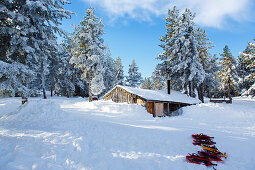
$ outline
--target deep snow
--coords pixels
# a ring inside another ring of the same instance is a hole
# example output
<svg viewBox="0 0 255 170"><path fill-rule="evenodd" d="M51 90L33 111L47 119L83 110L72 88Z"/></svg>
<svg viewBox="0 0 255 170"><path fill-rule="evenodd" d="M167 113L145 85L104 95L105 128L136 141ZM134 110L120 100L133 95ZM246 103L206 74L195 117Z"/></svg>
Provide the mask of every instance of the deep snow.
<svg viewBox="0 0 255 170"><path fill-rule="evenodd" d="M87 99L79 98L49 97L49 99L31 98L26 105L20 106L20 98L8 98L0 99L0 170L25 169L38 169L42 170L47 169L57 170L68 169L92 169L100 170L105 169L116 170L125 169L130 170L143 169L147 170L154 169L174 169L178 170L187 169L208 169L204 166L185 162L185 156L189 153L193 153L201 150L201 147L192 145L192 139L190 135L196 133L205 133L215 137L216 146L222 151L227 153L229 156L224 162L218 164L217 169L226 169L230 170L239 169L255 169L255 100L246 98L234 98L233 104L216 104L210 103L200 104L183 108L183 114L175 117L154 118L148 114L142 106L127 104L119 104L108 101L100 101L89 103Z"/></svg>

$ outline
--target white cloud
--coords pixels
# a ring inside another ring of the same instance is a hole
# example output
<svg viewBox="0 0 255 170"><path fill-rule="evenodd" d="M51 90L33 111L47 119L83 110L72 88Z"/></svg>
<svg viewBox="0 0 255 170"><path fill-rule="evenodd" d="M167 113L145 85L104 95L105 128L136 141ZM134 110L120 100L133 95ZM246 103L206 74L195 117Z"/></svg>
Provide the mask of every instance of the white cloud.
<svg viewBox="0 0 255 170"><path fill-rule="evenodd" d="M249 1L247 0L197 0L193 0L193 3L189 4L189 8L190 8L197 13L196 21L201 25L209 26L214 27L222 27L226 21L226 19L230 18L239 21L244 20L248 20L249 6Z"/></svg>
<svg viewBox="0 0 255 170"><path fill-rule="evenodd" d="M201 25L205 26L218 27L222 27L226 19L229 18L239 21L249 19L249 13L252 7L251 0L180 0L176 1L164 0L83 0L83 1L98 5L102 7L107 13L111 17L115 19L128 16L132 18L144 21L147 21L151 19L151 16L165 16L167 13L167 9L172 8L175 4L178 9L182 10L185 8L189 8L196 13L196 22Z"/></svg>

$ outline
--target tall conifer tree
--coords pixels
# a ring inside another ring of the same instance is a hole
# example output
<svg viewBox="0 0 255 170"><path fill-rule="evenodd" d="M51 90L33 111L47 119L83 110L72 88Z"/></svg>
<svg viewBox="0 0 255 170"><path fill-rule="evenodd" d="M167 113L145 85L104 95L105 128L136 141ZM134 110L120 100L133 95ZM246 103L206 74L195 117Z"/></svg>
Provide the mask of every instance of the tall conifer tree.
<svg viewBox="0 0 255 170"><path fill-rule="evenodd" d="M164 52L157 57L163 62L159 66L162 73L166 75L166 77L170 76L173 88L177 88L180 87L185 90L185 93L187 93L191 96L195 97L194 89L198 87L205 79L205 72L200 62L198 50L199 44L196 35L196 31L194 21L194 16L188 8L181 16L175 6L173 10L169 10L167 19L165 17L166 23L166 35L161 37L162 44L160 45L164 51Z"/></svg>
<svg viewBox="0 0 255 170"><path fill-rule="evenodd" d="M119 58L118 56L115 62L115 69L116 67L115 72L116 85L125 85L124 75L123 66L121 60L120 56Z"/></svg>
<svg viewBox="0 0 255 170"><path fill-rule="evenodd" d="M116 84L116 79L115 74L116 70L115 63L114 59L108 55L105 57L104 66L105 70L104 75L104 87L105 85L104 93L105 93L112 89Z"/></svg>
<svg viewBox="0 0 255 170"><path fill-rule="evenodd" d="M144 78L144 80L142 84L141 83L141 88L144 89L152 89L152 83L150 79L151 78Z"/></svg>
<svg viewBox="0 0 255 170"><path fill-rule="evenodd" d="M102 36L104 33L102 19L98 19L94 12L94 8L90 8L86 10L86 15L84 16L84 20L81 21L79 25L75 27L75 31L72 37L72 41L74 45L72 48L72 57L70 61L71 64L74 64L75 67L80 69L82 72L81 78L87 81L89 85L89 100L92 101L92 95L99 95L103 90L105 88L103 79L104 69L103 64L105 53L106 48Z"/></svg>
<svg viewBox="0 0 255 170"><path fill-rule="evenodd" d="M226 44L224 48L223 47L223 52L221 55L222 58L220 60L221 69L218 73L218 75L222 83L224 89L226 86L228 91L228 96L231 101L231 92L232 88L235 88L236 91L238 78L236 70L236 61L234 57L232 55L230 51L230 50Z"/></svg>
<svg viewBox="0 0 255 170"><path fill-rule="evenodd" d="M243 57L243 62L245 71L244 78L244 83L246 83L246 88L242 95L250 95L255 96L255 43L248 43L248 45L243 53L241 53L242 59Z"/></svg>
<svg viewBox="0 0 255 170"><path fill-rule="evenodd" d="M23 68L19 74L22 74L21 77L27 77L28 82L21 82L27 90L35 86L36 83L30 84L32 78L38 77L41 82L42 87L44 92L44 98L46 98L45 91L45 73L47 69L48 59L52 54L52 52L57 52L58 49L55 32L61 34L64 32L58 27L61 23L59 22L64 18L70 18L71 12L64 10L63 5L70 2L61 0L51 1L40 0L28 1L19 0L15 1L9 1L5 0L3 3L1 0L0 5L1 11L6 12L6 17L7 18L3 19L5 24L1 25L0 34L7 33L7 37L8 41L6 41L8 50L4 50L4 54L6 54L5 60L12 64L24 64L19 68ZM27 67L32 74L33 75L23 74L24 73L28 73L26 69L22 70ZM16 70L11 69L10 72L16 72ZM21 92L24 93L24 90Z"/></svg>
<svg viewBox="0 0 255 170"><path fill-rule="evenodd" d="M129 65L129 69L127 79L127 85L131 87L139 87L142 82L143 78L142 80L141 74L138 70L138 66L136 65L135 60L133 60L131 65Z"/></svg>
<svg viewBox="0 0 255 170"><path fill-rule="evenodd" d="M197 87L198 97L203 103L204 101L205 100L203 98L205 90L207 92L207 96L209 95L209 91L219 84L218 83L215 78L216 76L216 71L218 70L215 70L216 66L215 67L215 62L213 62L213 57L212 59L210 52L209 54L209 49L214 47L210 44L212 44L207 37L206 31L200 28L199 27L196 31L196 36L198 43L198 54L200 62L205 72L205 78L203 82Z"/></svg>

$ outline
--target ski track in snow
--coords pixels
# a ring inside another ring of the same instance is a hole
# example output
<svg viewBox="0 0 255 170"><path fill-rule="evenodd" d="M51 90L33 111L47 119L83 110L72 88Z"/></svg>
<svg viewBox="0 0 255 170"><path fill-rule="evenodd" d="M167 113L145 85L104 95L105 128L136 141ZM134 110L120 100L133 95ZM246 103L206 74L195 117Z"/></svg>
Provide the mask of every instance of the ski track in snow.
<svg viewBox="0 0 255 170"><path fill-rule="evenodd" d="M0 170L27 169L37 169L41 170L48 169L54 170L71 169L94 169L98 170L107 169L111 170L166 169L208 169L204 166L185 162L185 156L189 153L194 153L202 149L201 147L192 145L192 139L190 135L196 133L205 133L215 137L216 146L222 151L227 153L230 156L223 163L219 163L216 168L229 170L238 169L255 169L255 157L253 156L255 152L255 101L251 99L237 98L233 101L233 104L219 104L207 103L183 108L183 114L179 116L160 118L154 118L149 114L141 106L122 103L117 104L109 101L100 101L89 103L87 99L79 98L73 98L53 97L46 100L38 98L31 98L27 105L20 107L20 98L14 98L0 99Z"/></svg>

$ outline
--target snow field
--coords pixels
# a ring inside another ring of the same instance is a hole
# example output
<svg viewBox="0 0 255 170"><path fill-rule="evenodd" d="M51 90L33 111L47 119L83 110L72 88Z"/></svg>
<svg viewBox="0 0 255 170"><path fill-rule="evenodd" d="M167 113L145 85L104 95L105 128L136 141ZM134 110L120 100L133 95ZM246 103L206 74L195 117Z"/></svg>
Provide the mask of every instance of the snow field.
<svg viewBox="0 0 255 170"><path fill-rule="evenodd" d="M98 101L90 103L87 99L79 98L72 98L54 97L46 100L35 98L30 98L29 103L16 112L15 110L19 109L20 99L14 98L0 99L0 169L8 170L17 169L38 169L42 170L47 169L57 170L64 169L109 169L113 170L126 169L196 169L208 169L204 166L185 162L185 156L189 153L194 153L202 149L201 147L192 145L192 141L191 134L198 133L205 133L215 137L216 146L223 152L225 152L230 156L224 162L218 164L217 169L255 169L255 159L253 155L255 151L255 102L251 99L236 98L232 104L220 104L206 103L183 108L183 114L175 117L155 118L148 114L142 106L121 103L117 104L109 101Z"/></svg>

